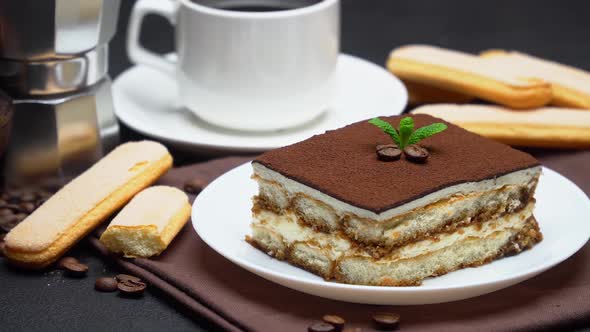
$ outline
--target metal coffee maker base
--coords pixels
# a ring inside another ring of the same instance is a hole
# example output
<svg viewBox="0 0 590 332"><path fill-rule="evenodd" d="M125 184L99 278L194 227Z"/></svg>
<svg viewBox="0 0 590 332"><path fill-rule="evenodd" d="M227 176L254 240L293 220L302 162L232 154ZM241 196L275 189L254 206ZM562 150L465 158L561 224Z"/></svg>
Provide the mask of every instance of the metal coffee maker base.
<svg viewBox="0 0 590 332"><path fill-rule="evenodd" d="M39 99L18 99L14 101L14 109L10 142L4 161L4 177L6 184L17 186L32 183L38 184L44 181L63 182L85 170L119 143L119 129L114 115L110 79L107 77L91 87L78 93Z"/></svg>
<svg viewBox="0 0 590 332"><path fill-rule="evenodd" d="M0 2L0 58L24 61L66 59L80 55L109 42L116 32L120 0L9 0Z"/></svg>

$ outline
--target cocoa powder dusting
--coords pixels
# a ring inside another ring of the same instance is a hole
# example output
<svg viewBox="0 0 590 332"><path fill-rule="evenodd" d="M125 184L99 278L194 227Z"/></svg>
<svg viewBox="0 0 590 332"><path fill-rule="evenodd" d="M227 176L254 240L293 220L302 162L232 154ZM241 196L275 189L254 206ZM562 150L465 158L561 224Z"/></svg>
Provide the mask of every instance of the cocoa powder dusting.
<svg viewBox="0 0 590 332"><path fill-rule="evenodd" d="M446 187L461 183L484 180L539 165L538 161L528 154L514 149L508 146L469 132L459 127L429 115L418 114L412 116L417 128L436 122L442 122L448 125L448 129L441 133L427 138L419 143L431 153L426 164L413 163L402 159L392 163L378 161L375 152L375 146L382 144L391 144L391 138L374 126L364 121L318 135L302 142L268 152L256 158L253 162L261 164L285 176L354 206L379 213L406 203ZM397 127L403 116L381 117L386 121Z"/></svg>

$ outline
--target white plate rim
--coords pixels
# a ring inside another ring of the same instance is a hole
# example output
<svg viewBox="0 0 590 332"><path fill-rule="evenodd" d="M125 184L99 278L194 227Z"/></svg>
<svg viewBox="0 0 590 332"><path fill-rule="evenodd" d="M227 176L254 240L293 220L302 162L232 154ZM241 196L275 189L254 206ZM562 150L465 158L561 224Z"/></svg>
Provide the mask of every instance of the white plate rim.
<svg viewBox="0 0 590 332"><path fill-rule="evenodd" d="M577 244L576 246L564 253L560 252L552 261L545 265L531 267L515 275L510 275L489 281L483 282L475 282L453 286L436 286L428 285L399 287L356 285L346 284L322 280L311 280L295 277L277 272L272 269L255 264L241 258L228 255L215 243L208 241L207 236L203 237L198 227L199 219L198 215L199 203L214 187L220 183L218 180L228 174L241 171L246 167L250 167L250 163L248 162L234 168L218 178L205 188L195 200L192 210L192 222L194 230L205 243L218 253L224 257L245 269L250 271L276 283L283 284L282 282L277 282L277 279L285 279L294 283L315 287L324 287L345 290L351 290L381 293L385 292L398 293L425 293L435 291L450 291L475 287L480 287L493 286L500 283L505 283L507 288L510 285L521 282L545 271L564 261L576 253L587 243L590 238L590 225L586 230L586 235L585 240ZM559 173L547 167L543 167L543 175L548 174L555 176L570 186L580 198L585 200L588 209L590 210L590 201L585 193L574 183Z"/></svg>
<svg viewBox="0 0 590 332"><path fill-rule="evenodd" d="M177 137L163 135L159 133L146 131L140 124L132 120L128 112L122 111L120 107L115 107L114 111L117 118L127 126L136 131L142 134L179 147L185 150L189 150L197 148L205 151L218 152L230 152L255 153L267 151L280 146L270 147L268 146L260 147L236 144L216 144L209 142L192 141ZM387 75L390 79L392 86L395 86L395 93L399 94L399 101L388 115L400 115L408 104L408 93L405 86L398 77L374 63L359 57L348 54L342 53L338 56L350 61L354 61L376 70L380 71ZM140 65L134 65L121 73L114 81L112 85L114 103L119 99L121 88L119 87L129 74ZM265 134L266 137L272 137L272 135Z"/></svg>

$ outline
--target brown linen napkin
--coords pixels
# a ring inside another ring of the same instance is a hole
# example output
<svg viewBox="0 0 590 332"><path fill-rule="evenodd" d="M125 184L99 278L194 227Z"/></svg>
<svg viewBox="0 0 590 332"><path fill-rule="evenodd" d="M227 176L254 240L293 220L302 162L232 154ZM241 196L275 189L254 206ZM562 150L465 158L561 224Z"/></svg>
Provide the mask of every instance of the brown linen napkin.
<svg viewBox="0 0 590 332"><path fill-rule="evenodd" d="M325 299L305 294L274 284L235 265L212 250L198 237L189 223L161 256L156 258L127 260L115 258L123 268L147 280L151 285L170 295L195 314L208 320L227 331L305 331L311 322L321 319L322 315L331 313L343 316L351 327L362 327L364 331L373 331L370 320L371 314L377 311L390 311L402 314L401 331L487 331L491 330L504 331L568 328L590 324L590 246L586 246L571 258L552 269L530 280L497 292L471 299L443 304L415 306L378 306L347 303ZM586 193L590 193L590 151L552 153L539 151L532 151L544 163L577 183ZM248 160L244 158L226 158L200 164L173 169L159 183L181 187L187 178L202 177L205 181L210 181L224 172ZM104 254L108 254L94 237L90 242Z"/></svg>

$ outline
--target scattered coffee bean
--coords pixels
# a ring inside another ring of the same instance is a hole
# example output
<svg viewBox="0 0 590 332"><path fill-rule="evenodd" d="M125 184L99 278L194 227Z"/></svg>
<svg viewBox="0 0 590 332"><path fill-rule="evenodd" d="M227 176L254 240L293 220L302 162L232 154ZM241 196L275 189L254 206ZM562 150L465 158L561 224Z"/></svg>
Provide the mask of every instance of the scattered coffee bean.
<svg viewBox="0 0 590 332"><path fill-rule="evenodd" d="M75 278L85 277L88 271L88 266L84 264L77 262L65 261L62 265L66 275L70 276L71 277L77 277Z"/></svg>
<svg viewBox="0 0 590 332"><path fill-rule="evenodd" d="M335 315L324 315L322 318L324 322L328 323L332 325L336 328L337 331L341 331L344 326L345 322L345 321L342 317Z"/></svg>
<svg viewBox="0 0 590 332"><path fill-rule="evenodd" d="M418 145L414 144L412 145L406 146L404 149L404 153L407 160L416 163L424 163L427 159L429 155L429 153L427 149Z"/></svg>
<svg viewBox="0 0 590 332"><path fill-rule="evenodd" d="M140 278L131 275L125 274L118 274L115 278L118 282L117 286L120 292L123 294L131 296L137 296L141 295L147 286Z"/></svg>
<svg viewBox="0 0 590 332"><path fill-rule="evenodd" d="M116 279L112 277L102 277L95 280L95 289L102 292L112 292L116 291L118 287L118 283Z"/></svg>
<svg viewBox="0 0 590 332"><path fill-rule="evenodd" d="M317 322L315 323L314 323L308 327L308 332L328 332L337 331L335 327L331 324L324 322Z"/></svg>
<svg viewBox="0 0 590 332"><path fill-rule="evenodd" d="M30 191L28 192L23 193L21 197L19 198L24 202L32 202L37 198L35 193Z"/></svg>
<svg viewBox="0 0 590 332"><path fill-rule="evenodd" d="M7 204L2 207L5 209L7 209L13 212L13 215L21 211L20 206L15 204Z"/></svg>
<svg viewBox="0 0 590 332"><path fill-rule="evenodd" d="M393 313L380 312L373 315L372 319L377 329L387 331L395 330L399 327L400 315Z"/></svg>
<svg viewBox="0 0 590 332"><path fill-rule="evenodd" d="M76 258L68 256L64 257L63 257L57 262L56 266L61 269L65 269L65 264L78 263L80 262L76 259Z"/></svg>
<svg viewBox="0 0 590 332"><path fill-rule="evenodd" d="M138 296L142 295L147 286L141 279L137 278L138 280L131 279L119 280L117 287L122 294L130 296Z"/></svg>
<svg viewBox="0 0 590 332"><path fill-rule="evenodd" d="M184 185L184 191L190 194L196 195L200 193L204 188L207 184L207 182L200 178L195 178L193 179L187 180Z"/></svg>
<svg viewBox="0 0 590 332"><path fill-rule="evenodd" d="M10 195L6 201L9 204L15 204L15 205L20 203L21 201L19 197L18 196Z"/></svg>
<svg viewBox="0 0 590 332"><path fill-rule="evenodd" d="M392 144L388 144L386 145L378 145L376 149L377 155L379 160L384 161L392 161L399 160L402 152L397 145Z"/></svg>
<svg viewBox="0 0 590 332"><path fill-rule="evenodd" d="M46 201L52 194L46 190L29 188L23 188L21 189L12 189L4 193L0 194L0 217L9 215L11 211L13 214L18 215L19 221L23 219Z"/></svg>
<svg viewBox="0 0 590 332"><path fill-rule="evenodd" d="M353 328L349 327L350 328L346 328L342 331L345 332L362 332L362 328L357 327Z"/></svg>
<svg viewBox="0 0 590 332"><path fill-rule="evenodd" d="M30 202L25 202L20 204L20 211L26 213L30 214L31 213L36 209L36 205Z"/></svg>
<svg viewBox="0 0 590 332"><path fill-rule="evenodd" d="M10 232L22 219L17 215L6 215L8 216L4 216L0 217L0 228L5 232Z"/></svg>

